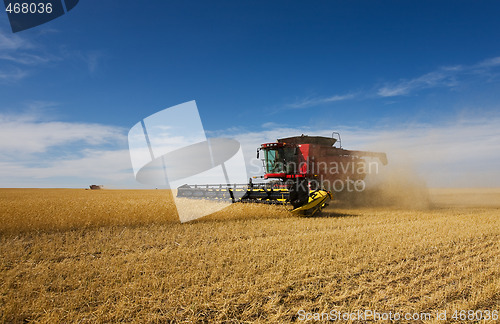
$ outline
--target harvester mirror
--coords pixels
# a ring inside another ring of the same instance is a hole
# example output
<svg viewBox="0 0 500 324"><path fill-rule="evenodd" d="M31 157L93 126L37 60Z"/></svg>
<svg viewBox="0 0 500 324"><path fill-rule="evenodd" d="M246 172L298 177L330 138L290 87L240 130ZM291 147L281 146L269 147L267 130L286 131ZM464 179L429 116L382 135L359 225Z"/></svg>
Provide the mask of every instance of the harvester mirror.
<svg viewBox="0 0 500 324"><path fill-rule="evenodd" d="M257 157L255 158L259 159L259 154L260 150L258 147L257 152Z"/></svg>
<svg viewBox="0 0 500 324"><path fill-rule="evenodd" d="M298 147L295 147L293 153L294 155L298 155L299 152Z"/></svg>

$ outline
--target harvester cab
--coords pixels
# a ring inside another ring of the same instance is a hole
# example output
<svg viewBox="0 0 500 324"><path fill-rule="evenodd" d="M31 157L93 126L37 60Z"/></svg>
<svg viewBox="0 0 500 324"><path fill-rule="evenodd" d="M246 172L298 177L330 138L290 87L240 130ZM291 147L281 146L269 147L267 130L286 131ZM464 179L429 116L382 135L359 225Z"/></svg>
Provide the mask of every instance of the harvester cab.
<svg viewBox="0 0 500 324"><path fill-rule="evenodd" d="M296 167L299 163L299 151L297 145L282 143L268 143L262 145L260 149L264 151L264 162L265 178L286 178L286 176L292 176L296 174Z"/></svg>

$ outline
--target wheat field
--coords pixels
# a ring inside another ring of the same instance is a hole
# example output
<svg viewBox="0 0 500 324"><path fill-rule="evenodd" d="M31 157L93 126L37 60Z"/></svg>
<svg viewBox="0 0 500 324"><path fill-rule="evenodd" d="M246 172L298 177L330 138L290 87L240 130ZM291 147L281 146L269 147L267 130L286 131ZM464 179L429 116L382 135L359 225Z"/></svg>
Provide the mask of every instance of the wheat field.
<svg viewBox="0 0 500 324"><path fill-rule="evenodd" d="M240 322L283 323L313 319L317 316L371 310L381 313L433 314L429 317L398 322L427 323L472 322L476 319L451 318L458 311L500 311L500 189L433 189L429 191L428 202L411 205L356 205L333 203L321 216L306 218L289 213L287 207L237 204L210 216L181 225L177 219L170 191L164 190L5 189L0 189L0 321L7 323L44 323L67 322L91 323L128 322ZM351 318L341 322L364 323L373 321ZM439 320L434 314L445 311L447 320Z"/></svg>

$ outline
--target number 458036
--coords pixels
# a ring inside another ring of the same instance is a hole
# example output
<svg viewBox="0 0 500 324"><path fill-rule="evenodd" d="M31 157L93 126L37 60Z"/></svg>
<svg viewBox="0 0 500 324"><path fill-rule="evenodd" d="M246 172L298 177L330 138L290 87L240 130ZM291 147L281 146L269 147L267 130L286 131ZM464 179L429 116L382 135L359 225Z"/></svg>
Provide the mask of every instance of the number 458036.
<svg viewBox="0 0 500 324"><path fill-rule="evenodd" d="M32 14L37 13L42 14L46 13L48 14L52 13L52 3L29 3L26 2L22 3L13 3L15 4L9 3L6 8L6 12L10 13L19 14L19 13L26 14Z"/></svg>

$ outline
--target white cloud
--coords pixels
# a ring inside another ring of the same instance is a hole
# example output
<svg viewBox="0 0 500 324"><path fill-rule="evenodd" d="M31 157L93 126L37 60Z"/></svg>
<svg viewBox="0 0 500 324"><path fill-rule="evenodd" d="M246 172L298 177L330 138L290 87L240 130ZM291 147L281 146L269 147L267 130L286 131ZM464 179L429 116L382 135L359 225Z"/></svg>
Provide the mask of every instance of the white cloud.
<svg viewBox="0 0 500 324"><path fill-rule="evenodd" d="M262 174L261 162L256 159L256 149L263 143L272 142L279 138L301 135L331 136L332 129L340 131L342 136L342 144L345 149L387 152L389 161L387 168L411 165L420 177L432 187L459 186L463 187L486 186L500 186L500 172L497 167L500 156L500 115L483 116L463 116L452 121L442 122L438 126L426 124L411 124L369 129L337 125L331 129L320 129L312 127L289 127L274 125L261 131L248 131L238 128L227 131L213 132L218 137L227 137L236 139L241 143L247 164L247 169L250 176ZM133 188L142 187L134 178L127 145L126 129L108 125L49 121L42 121L35 115L0 115L0 171L0 186L5 187L84 187L90 184L104 184L112 187Z"/></svg>
<svg viewBox="0 0 500 324"><path fill-rule="evenodd" d="M10 115L0 114L0 174L0 186L8 187L83 187L93 183L130 187L138 187L134 179L129 156L125 129L116 126L86 123L78 123L42 120L37 114Z"/></svg>
<svg viewBox="0 0 500 324"><path fill-rule="evenodd" d="M97 145L124 140L124 130L117 127L98 124L78 123L51 121L40 121L38 116L30 115L4 115L0 114L0 138L9 139L0 141L0 156L19 154L23 155L35 153L42 153L47 151L50 147L65 145L77 142L81 142L91 145Z"/></svg>
<svg viewBox="0 0 500 324"><path fill-rule="evenodd" d="M500 186L500 170L498 170L498 161L500 161L500 116L478 117L468 117L442 123L438 126L426 124L412 124L373 129L362 129L354 127L337 126L333 129L341 131L343 148L347 149L386 152L389 160L389 167L409 166L432 187L460 186L465 187ZM258 132L219 134L223 136L236 138L242 144L248 165L248 170L251 176L262 174L261 163L255 161L256 149L261 143L272 142L279 138L304 134L330 137L332 130L320 129L309 127L295 128L279 127Z"/></svg>
<svg viewBox="0 0 500 324"><path fill-rule="evenodd" d="M56 183L60 182L60 178L65 178L65 186L77 186L84 187L95 182L102 183L107 185L120 184L126 182L133 184L134 176L132 172L128 150L103 150L85 149L80 152L81 156L73 158L56 158L44 157L48 160L38 163L28 160L12 161L0 162L0 177L2 184L9 183L13 186L19 186L19 184L42 183L46 186L51 187Z"/></svg>

